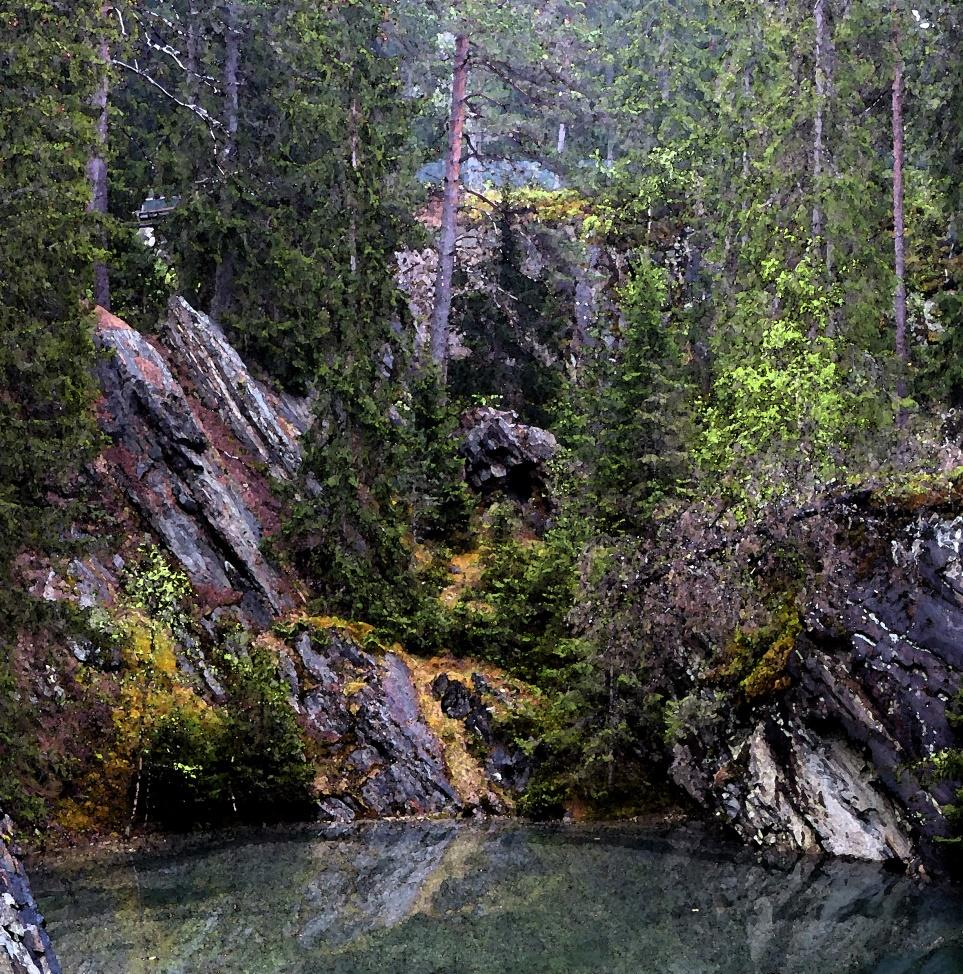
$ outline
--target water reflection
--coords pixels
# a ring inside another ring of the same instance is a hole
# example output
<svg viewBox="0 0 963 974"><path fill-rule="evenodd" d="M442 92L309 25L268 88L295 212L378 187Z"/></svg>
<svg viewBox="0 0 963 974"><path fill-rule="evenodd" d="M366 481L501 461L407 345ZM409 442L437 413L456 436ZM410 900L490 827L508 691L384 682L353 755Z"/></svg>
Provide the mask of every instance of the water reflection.
<svg viewBox="0 0 963 974"><path fill-rule="evenodd" d="M494 826L481 828L449 823L367 825L322 841L315 832L258 834L174 853L65 863L35 878L35 887L66 970L79 974L166 972L376 974L620 974L949 974L963 971L962 901L952 891L923 889L876 866L807 859L770 867L695 830L658 834L623 828Z"/></svg>

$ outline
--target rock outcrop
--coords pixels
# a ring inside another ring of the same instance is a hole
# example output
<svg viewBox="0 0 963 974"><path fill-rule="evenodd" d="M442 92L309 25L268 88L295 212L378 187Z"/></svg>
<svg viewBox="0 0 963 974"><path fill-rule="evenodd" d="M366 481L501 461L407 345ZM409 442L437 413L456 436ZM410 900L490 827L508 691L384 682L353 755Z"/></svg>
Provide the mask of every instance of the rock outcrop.
<svg viewBox="0 0 963 974"><path fill-rule="evenodd" d="M27 878L12 846L13 823L0 812L0 974L61 974L61 967L48 937L42 917L34 900Z"/></svg>
<svg viewBox="0 0 963 974"><path fill-rule="evenodd" d="M408 667L397 652L365 650L349 632L335 628L305 630L293 639L293 651L284 656L284 671L291 688L291 700L322 752L321 812L323 818L350 821L354 818L443 813L456 814L462 810L462 800L448 779L443 746L424 720L419 693Z"/></svg>
<svg viewBox="0 0 963 974"><path fill-rule="evenodd" d="M897 498L868 491L827 495L805 510L780 509L739 531L680 524L676 535L633 567L636 610L655 649L651 689L678 699L671 775L684 790L754 844L874 860L927 861L940 859L939 837L951 834L942 807L952 798L952 783L934 781L927 769L935 755L959 742L951 722L954 701L963 686L963 519L951 513L956 500Z"/></svg>
<svg viewBox="0 0 963 974"><path fill-rule="evenodd" d="M99 368L104 395L100 410L101 425L110 440L100 468L109 486L119 486L145 523L187 571L196 588L204 591L212 602L240 602L245 616L263 623L292 606L291 584L264 555L261 542L278 526L278 508L266 476L290 480L300 463L297 438L308 422L307 404L275 395L255 380L214 323L175 297L160 333L164 343L160 345L99 308L97 340L108 353Z"/></svg>
<svg viewBox="0 0 963 974"><path fill-rule="evenodd" d="M515 793L522 792L530 780L533 762L524 752L503 740L496 734L492 709L488 702L496 703L499 693L478 673L472 673L472 687L442 672L432 681L431 690L445 716L463 722L467 732L476 749L484 752L484 770L488 779L499 787Z"/></svg>
<svg viewBox="0 0 963 974"><path fill-rule="evenodd" d="M558 452L558 444L554 436L546 430L520 423L516 414L487 407L478 407L465 413L462 418L463 442L460 451L465 458L467 480L475 489L485 492L500 490L520 501L525 502L543 494L546 484L546 465Z"/></svg>

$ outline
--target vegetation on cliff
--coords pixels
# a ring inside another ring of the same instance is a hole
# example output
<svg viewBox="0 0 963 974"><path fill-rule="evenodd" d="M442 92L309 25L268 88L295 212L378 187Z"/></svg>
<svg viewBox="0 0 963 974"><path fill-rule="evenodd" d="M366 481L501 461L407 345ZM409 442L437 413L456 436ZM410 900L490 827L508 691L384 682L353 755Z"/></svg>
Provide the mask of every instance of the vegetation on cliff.
<svg viewBox="0 0 963 974"><path fill-rule="evenodd" d="M855 585L881 571L875 539L825 513L850 503L846 485L919 477L942 486L921 502L899 496L887 521L854 502L852 523L910 532L917 507L955 515L960 405L961 18L957 5L818 1L810 5L711 3L346 2L160 2L0 3L0 219L0 618L0 801L27 820L57 812L69 827L167 825L303 813L319 795L322 759L290 687L315 650L266 643L231 593L202 592L157 548L140 548L142 526L97 478L98 449L92 307L100 303L149 333L175 292L212 315L255 372L282 392L310 397L299 472L252 511L272 511L266 550L290 583L285 612L345 618L368 628L335 658L367 676L345 682L347 696L387 685L387 658L478 659L518 689L475 757L480 768L497 738L531 763L519 807L543 816L578 805L626 812L646 790L660 801L681 741L714 757L709 730L740 756L718 760L712 787L719 796L747 763L739 734L802 684L796 650L816 632L837 571ZM121 583L104 604L51 608L39 623L20 594L35 560L93 550L113 530ZM506 466L498 454L469 490L471 416L502 407L554 434L555 455ZM30 712L31 682L51 665L50 708L71 706L81 744L48 743ZM265 471L221 445L247 498ZM193 408L216 448L218 404L201 392ZM960 754L947 743L931 760L954 788ZM430 746L408 740L411 761L434 769ZM196 501L173 489L180 516L195 517ZM204 435L161 430L193 451ZM432 808L453 807L442 782Z"/></svg>

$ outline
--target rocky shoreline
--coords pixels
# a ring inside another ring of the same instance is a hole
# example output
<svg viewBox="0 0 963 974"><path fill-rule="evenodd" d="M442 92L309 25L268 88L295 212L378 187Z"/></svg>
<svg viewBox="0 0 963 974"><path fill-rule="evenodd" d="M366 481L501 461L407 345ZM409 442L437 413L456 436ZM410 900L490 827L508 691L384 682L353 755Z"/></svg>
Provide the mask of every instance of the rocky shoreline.
<svg viewBox="0 0 963 974"><path fill-rule="evenodd" d="M60 964L45 927L44 919L35 902L26 873L19 857L19 851L14 842L12 821L0 812L0 974L62 974Z"/></svg>

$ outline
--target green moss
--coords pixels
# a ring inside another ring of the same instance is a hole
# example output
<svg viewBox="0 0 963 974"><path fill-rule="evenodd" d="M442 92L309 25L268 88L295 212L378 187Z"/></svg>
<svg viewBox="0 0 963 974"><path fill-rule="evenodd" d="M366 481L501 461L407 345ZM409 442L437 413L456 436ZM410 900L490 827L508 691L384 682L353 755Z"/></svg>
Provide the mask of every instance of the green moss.
<svg viewBox="0 0 963 974"><path fill-rule="evenodd" d="M754 629L740 629L735 632L722 652L720 660L709 674L709 682L737 688L747 701L756 700L787 689L791 682L786 670L802 626L799 610L793 597L788 594L773 610L768 624Z"/></svg>

